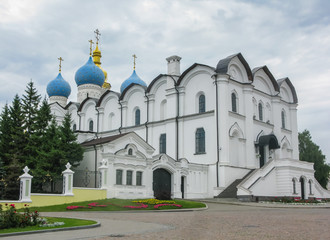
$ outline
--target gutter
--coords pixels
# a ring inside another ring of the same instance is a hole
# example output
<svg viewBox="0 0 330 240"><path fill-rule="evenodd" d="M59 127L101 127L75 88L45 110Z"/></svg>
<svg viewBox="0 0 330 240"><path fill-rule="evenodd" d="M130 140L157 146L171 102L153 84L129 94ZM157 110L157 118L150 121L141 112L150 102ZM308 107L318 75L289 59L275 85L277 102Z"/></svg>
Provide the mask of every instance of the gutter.
<svg viewBox="0 0 330 240"><path fill-rule="evenodd" d="M219 150L220 152L219 134L219 113L218 92L218 88L217 79L215 79L214 84L215 82L216 96L216 126L217 144L217 158L216 167L216 171L217 187L219 187L219 165L220 155Z"/></svg>
<svg viewBox="0 0 330 240"><path fill-rule="evenodd" d="M118 128L120 135L121 133L123 119L123 115L122 110L123 112L122 104L120 100L118 100L119 106L120 104L121 117L121 121L119 129Z"/></svg>
<svg viewBox="0 0 330 240"><path fill-rule="evenodd" d="M148 130L149 116L149 97L147 96L147 92L145 92L145 96L147 99L147 119L145 123L146 133L146 141L148 144Z"/></svg>

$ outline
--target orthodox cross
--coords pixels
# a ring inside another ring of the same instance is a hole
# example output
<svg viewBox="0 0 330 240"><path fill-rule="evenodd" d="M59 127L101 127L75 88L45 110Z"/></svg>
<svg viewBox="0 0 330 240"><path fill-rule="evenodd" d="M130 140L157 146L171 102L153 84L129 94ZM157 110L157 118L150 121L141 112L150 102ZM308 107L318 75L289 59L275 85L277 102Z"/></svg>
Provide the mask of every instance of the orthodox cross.
<svg viewBox="0 0 330 240"><path fill-rule="evenodd" d="M134 53L132 56L134 59L134 71L135 69L136 63L136 59L137 57Z"/></svg>
<svg viewBox="0 0 330 240"><path fill-rule="evenodd" d="M101 35L98 29L97 28L94 32L96 36L96 44L98 44L99 40Z"/></svg>
<svg viewBox="0 0 330 240"><path fill-rule="evenodd" d="M89 40L90 46L90 57L92 54L92 46L94 42L91 40Z"/></svg>
<svg viewBox="0 0 330 240"><path fill-rule="evenodd" d="M58 57L59 63L59 71L61 74L61 62L65 60L61 57L59 59Z"/></svg>

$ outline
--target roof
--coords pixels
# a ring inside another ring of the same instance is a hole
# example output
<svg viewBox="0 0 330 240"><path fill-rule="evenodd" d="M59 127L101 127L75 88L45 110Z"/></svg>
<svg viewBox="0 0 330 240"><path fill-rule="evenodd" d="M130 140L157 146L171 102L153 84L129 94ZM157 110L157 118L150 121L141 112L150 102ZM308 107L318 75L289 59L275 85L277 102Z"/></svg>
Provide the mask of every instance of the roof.
<svg viewBox="0 0 330 240"><path fill-rule="evenodd" d="M111 142L124 136L130 133L130 132L126 133L125 133L111 136L102 138L95 139L81 143L81 144L83 147L87 147L97 145Z"/></svg>

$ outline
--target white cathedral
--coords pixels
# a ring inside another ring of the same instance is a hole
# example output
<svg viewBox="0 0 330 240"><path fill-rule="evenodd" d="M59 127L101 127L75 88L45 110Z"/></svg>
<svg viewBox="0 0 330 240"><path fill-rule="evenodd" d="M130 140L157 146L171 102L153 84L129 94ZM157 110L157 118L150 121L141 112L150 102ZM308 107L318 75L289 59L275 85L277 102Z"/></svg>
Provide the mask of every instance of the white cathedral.
<svg viewBox="0 0 330 240"><path fill-rule="evenodd" d="M71 90L70 86L62 77L61 73L46 86L52 111L60 122L66 113L70 113L72 117L72 127L78 135L78 140L85 149L84 158L77 170L91 169L97 171L103 161L108 170L105 177L108 198L150 198L154 197L189 198L237 197L242 200L259 200L277 197L306 198L330 198L330 192L322 188L314 177L313 163L299 161L297 122L297 107L298 101L295 89L288 77L276 80L266 66L257 67L252 70L240 52L220 60L215 67L195 63L181 73L179 56L167 57L167 73L157 75L148 85L140 79L135 70L135 60L133 74L121 84L120 92L112 91L107 79L107 72L101 68L101 54L97 42L96 47L85 65L78 69L75 75L75 79L78 89L77 101L67 103ZM88 187L98 186L98 178L91 177Z"/></svg>

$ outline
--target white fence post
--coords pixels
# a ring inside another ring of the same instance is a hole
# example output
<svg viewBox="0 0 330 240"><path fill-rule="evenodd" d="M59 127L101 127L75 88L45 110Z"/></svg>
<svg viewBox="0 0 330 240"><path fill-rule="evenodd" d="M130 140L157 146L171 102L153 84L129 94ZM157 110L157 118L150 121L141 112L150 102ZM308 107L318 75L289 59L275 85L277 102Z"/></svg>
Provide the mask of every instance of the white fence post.
<svg viewBox="0 0 330 240"><path fill-rule="evenodd" d="M66 196L73 196L73 174L74 172L69 168L71 168L71 164L68 162L66 165L66 170L62 172L63 176L63 194Z"/></svg>
<svg viewBox="0 0 330 240"><path fill-rule="evenodd" d="M100 172L100 188L102 189L106 189L108 182L107 184L108 178L107 180L108 171L107 160L103 159L101 162L101 166L98 168Z"/></svg>
<svg viewBox="0 0 330 240"><path fill-rule="evenodd" d="M20 179L20 201L28 202L32 202L31 199L31 184L33 176L32 176L28 173L30 169L26 166L25 166L24 170L23 168L24 174L19 177Z"/></svg>

